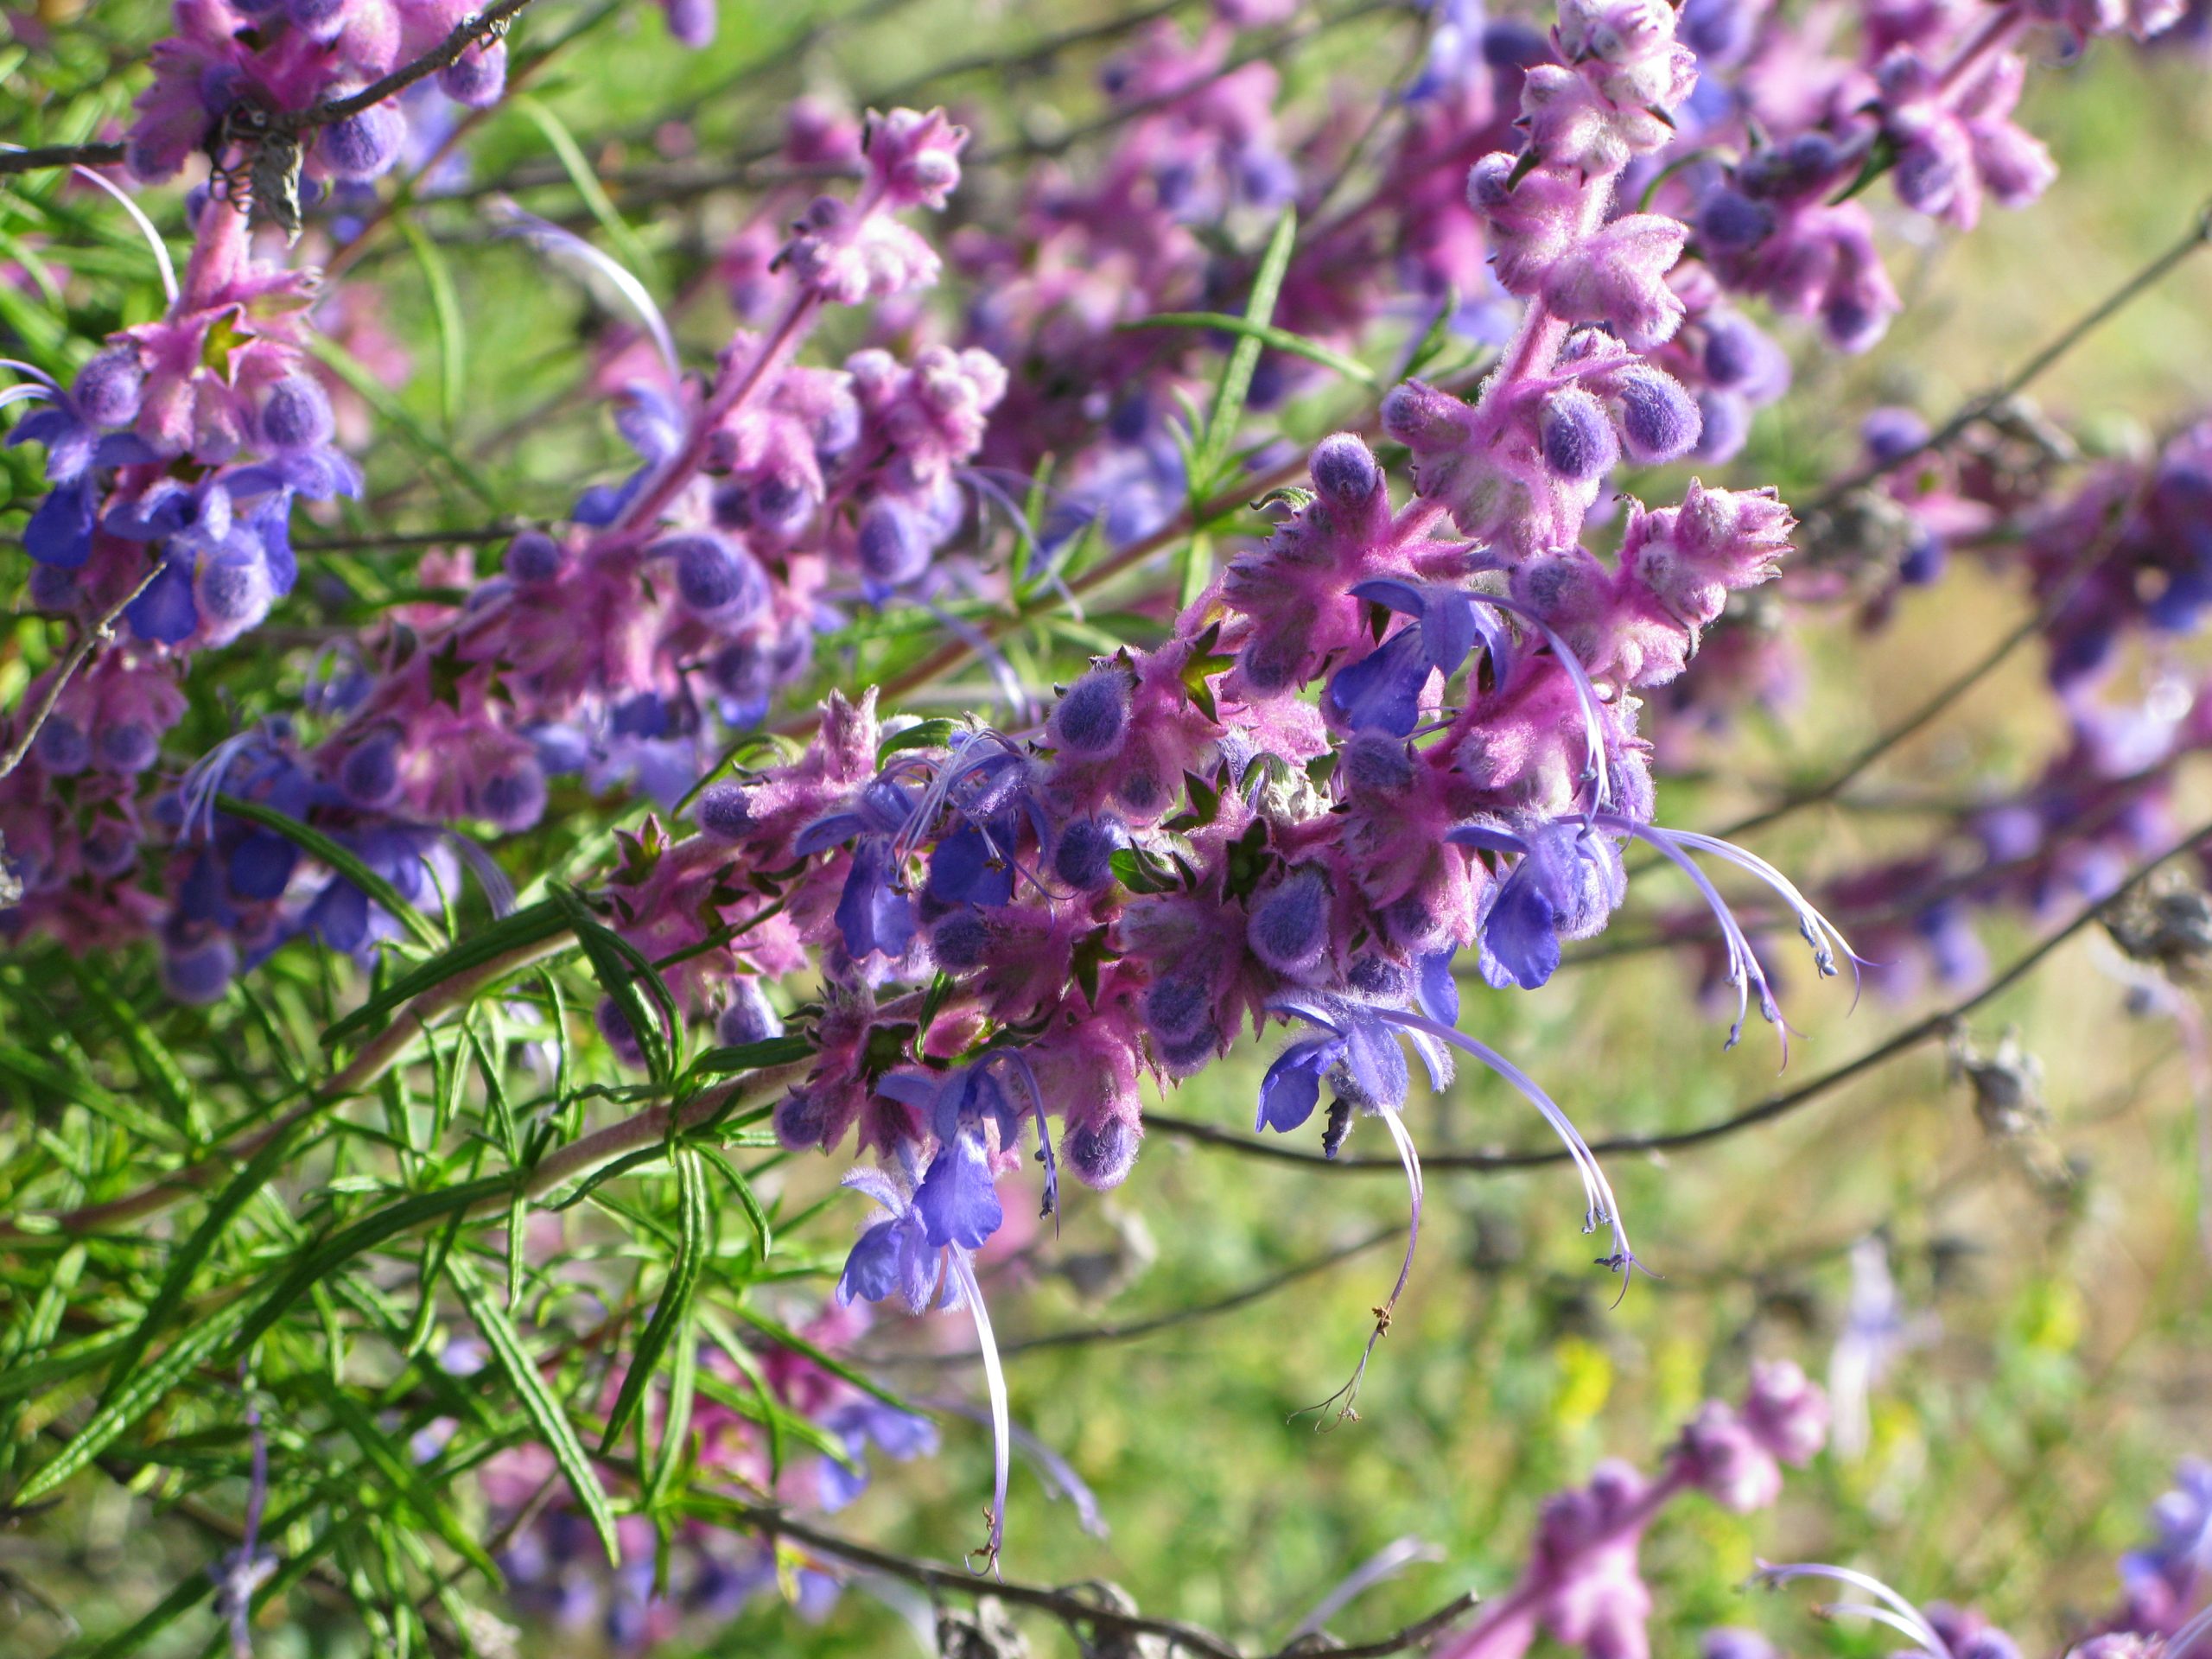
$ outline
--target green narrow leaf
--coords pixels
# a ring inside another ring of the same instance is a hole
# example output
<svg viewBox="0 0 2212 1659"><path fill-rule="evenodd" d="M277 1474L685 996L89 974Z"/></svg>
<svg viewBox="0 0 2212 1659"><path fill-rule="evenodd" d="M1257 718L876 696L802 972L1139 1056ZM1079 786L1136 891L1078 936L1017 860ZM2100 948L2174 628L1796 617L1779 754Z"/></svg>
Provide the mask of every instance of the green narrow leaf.
<svg viewBox="0 0 2212 1659"><path fill-rule="evenodd" d="M1254 334L1245 333L1238 339L1222 370L1198 451L1198 467L1193 480L1205 479L1204 494L1214 494L1213 482L1230 450L1243 415L1263 341ZM1269 326L1292 253L1297 226L1295 208L1287 207L1278 219L1255 273L1243 321L1263 327Z"/></svg>
<svg viewBox="0 0 2212 1659"><path fill-rule="evenodd" d="M118 1032L130 1054L139 1084L158 1098L173 1117L190 1126L193 1103L191 1090L181 1067L153 1031L89 961L68 953L63 958L80 988L98 1005Z"/></svg>
<svg viewBox="0 0 2212 1659"><path fill-rule="evenodd" d="M438 461L462 486L495 512L504 511L505 504L469 463L423 425L377 376L325 334L313 334L308 339L308 348L341 378L378 415L425 454Z"/></svg>
<svg viewBox="0 0 2212 1659"><path fill-rule="evenodd" d="M449 1547L493 1586L502 1586L505 1580L495 1563L431 1484L423 1479L414 1460L380 1430L348 1390L333 1388L323 1398L335 1421L358 1446L389 1488Z"/></svg>
<svg viewBox="0 0 2212 1659"><path fill-rule="evenodd" d="M566 909L569 927L578 938L597 982L623 1013L645 1058L650 1074L658 1084L667 1085L674 1075L671 1039L681 1035L682 1021L673 999L657 972L628 942L597 919L574 890L564 889L559 896Z"/></svg>
<svg viewBox="0 0 2212 1659"><path fill-rule="evenodd" d="M922 721L886 738L879 747L877 758L879 766L893 754L912 749L944 747L949 744L958 728L951 719L937 717Z"/></svg>
<svg viewBox="0 0 2212 1659"><path fill-rule="evenodd" d="M439 336L441 412L448 437L457 427L467 372L466 340L459 303L449 267L436 245L423 232L411 213L403 212L396 216L397 226L410 245L423 276Z"/></svg>
<svg viewBox="0 0 2212 1659"><path fill-rule="evenodd" d="M784 1036L734 1046L718 1046L702 1051L693 1059L685 1075L688 1084L709 1077L787 1065L807 1058L812 1052L811 1042L801 1036Z"/></svg>
<svg viewBox="0 0 2212 1659"><path fill-rule="evenodd" d="M170 1257L162 1281L112 1364L105 1398L111 1403L128 1387L143 1352L175 1313L198 1271L237 1215L295 1154L296 1143L310 1120L301 1117L277 1132L215 1196L198 1226Z"/></svg>
<svg viewBox="0 0 2212 1659"><path fill-rule="evenodd" d="M46 1090L116 1125L118 1128L157 1146L178 1149L185 1143L182 1135L175 1128L106 1090L80 1071L60 1064L13 1044L0 1046L0 1073L12 1076L26 1085Z"/></svg>
<svg viewBox="0 0 2212 1659"><path fill-rule="evenodd" d="M548 1388L504 1306L490 1297L469 1262L454 1262L450 1277L474 1322L516 1391L524 1409L539 1432L594 1528L611 1565L620 1565L620 1553L611 1503L589 1458L560 1404Z"/></svg>
<svg viewBox="0 0 2212 1659"><path fill-rule="evenodd" d="M228 1340L240 1317L241 1306L236 1304L214 1310L197 1322L188 1325L156 1359L133 1370L125 1385L85 1424L56 1456L32 1473L11 1500L18 1507L35 1503L79 1472L156 1405L193 1370Z"/></svg>
<svg viewBox="0 0 2212 1659"><path fill-rule="evenodd" d="M443 1274L455 1242L467 1215L467 1207L455 1207L433 1242L425 1249L419 1278L419 1299L414 1319L402 1351L410 1358L419 1356L430 1338L435 1323L437 1283Z"/></svg>
<svg viewBox="0 0 2212 1659"><path fill-rule="evenodd" d="M294 1266L257 1304L240 1332L239 1346L242 1351L268 1331L306 1290L340 1265L388 1239L458 1210L463 1212L483 1199L504 1198L512 1189L513 1177L499 1173L456 1186L414 1195L372 1213L304 1249L296 1259Z"/></svg>
<svg viewBox="0 0 2212 1659"><path fill-rule="evenodd" d="M79 1279L86 1260L86 1248L81 1243L72 1244L58 1257L44 1285L25 1313L10 1326L4 1340L0 1340L0 1374L10 1372L26 1354L43 1352L58 1332L66 1306ZM11 1467L20 1444L14 1431L21 1408L11 1402L0 1410L0 1472Z"/></svg>
<svg viewBox="0 0 2212 1659"><path fill-rule="evenodd" d="M671 1341L680 1339L690 1328L693 1301L705 1261L712 1248L711 1221L704 1194L706 1177L698 1154L695 1148L678 1145L673 1158L678 1188L679 1228L676 1249L654 1311L630 1356L623 1382L610 1413L601 1446L602 1455L611 1451L646 1395L655 1370Z"/></svg>
<svg viewBox="0 0 2212 1659"><path fill-rule="evenodd" d="M701 1141L695 1148L715 1167L734 1191L758 1238L761 1260L765 1262L772 1252L773 1234L768 1217L747 1179L721 1149Z"/></svg>
<svg viewBox="0 0 2212 1659"><path fill-rule="evenodd" d="M1159 313L1119 324L1122 331L1167 327L1201 327L1255 340L1263 346L1311 360L1368 388L1380 390L1382 378L1363 364L1319 342L1269 324L1224 313L1201 312Z"/></svg>
<svg viewBox="0 0 2212 1659"><path fill-rule="evenodd" d="M1404 372L1404 378L1416 378L1445 351L1451 339L1451 324L1460 306L1460 296L1456 286L1446 289L1441 307L1408 358Z"/></svg>
<svg viewBox="0 0 2212 1659"><path fill-rule="evenodd" d="M317 830L271 807L219 793L215 799L218 810L249 820L267 828L345 876L409 930L420 944L433 950L443 949L450 943L384 878L370 869L357 855Z"/></svg>
<svg viewBox="0 0 2212 1659"><path fill-rule="evenodd" d="M383 986L359 1008L329 1027L321 1039L325 1047L359 1039L379 1028L387 1015L412 999L512 952L552 938L567 931L565 912L556 902L547 899L519 910L487 925ZM535 960L517 963L514 971L518 974L539 964Z"/></svg>

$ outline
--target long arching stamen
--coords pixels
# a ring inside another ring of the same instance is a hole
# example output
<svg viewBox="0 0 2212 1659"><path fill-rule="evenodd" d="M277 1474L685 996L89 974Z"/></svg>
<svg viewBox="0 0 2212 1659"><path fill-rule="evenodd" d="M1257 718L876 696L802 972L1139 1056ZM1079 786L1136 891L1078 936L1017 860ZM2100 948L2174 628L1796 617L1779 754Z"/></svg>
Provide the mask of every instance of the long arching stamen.
<svg viewBox="0 0 2212 1659"><path fill-rule="evenodd" d="M524 238L541 251L568 260L612 285L635 312L659 353L671 383L680 383L682 377L680 361L669 326L655 299L641 280L620 263L585 239L523 209L505 196L493 197L489 207L493 217L504 222L500 234Z"/></svg>
<svg viewBox="0 0 2212 1659"><path fill-rule="evenodd" d="M1565 1145L1580 1175L1586 1192L1586 1233L1602 1224L1610 1226L1615 1249L1603 1264L1630 1276L1637 1264L1628 1238L1616 1196L1588 1144L1565 1113L1532 1078L1497 1052L1461 1031L1408 1010L1376 1007L1374 1014L1389 1024L1421 1031L1477 1058L1506 1081L1534 1105Z"/></svg>
<svg viewBox="0 0 2212 1659"><path fill-rule="evenodd" d="M958 1285L970 1313L985 1372L994 1436L995 1482L988 1539L982 1551L994 1578L1002 1578L1000 1564L1009 1475L1011 1440L1007 1395L999 1353L982 1291L966 1252L954 1247L946 1252L950 1273Z"/></svg>
<svg viewBox="0 0 2212 1659"><path fill-rule="evenodd" d="M1605 812L1611 806L1610 777L1605 750L1603 706L1589 674L1573 649L1558 632L1528 607L1509 598L1484 594L1480 602L1510 612L1541 632L1574 685L1585 715L1586 750L1586 774L1592 785L1592 811Z"/></svg>
<svg viewBox="0 0 2212 1659"><path fill-rule="evenodd" d="M1904 1626L1914 1639L1925 1644L1936 1659L1954 1659L1954 1655L1916 1605L1884 1582L1858 1570L1820 1563L1799 1563L1776 1565L1761 1563L1753 1579L1774 1586L1802 1577L1826 1579L1866 1591L1896 1611L1908 1623Z"/></svg>
<svg viewBox="0 0 2212 1659"><path fill-rule="evenodd" d="M1609 815L1600 815L1592 821L1603 829L1618 829L1652 846L1684 872L1699 891L1719 926L1729 958L1728 982L1738 990L1738 1007L1725 1046L1732 1048L1740 1040L1752 988L1756 988L1762 1015L1780 1031L1785 1065L1787 1058L1787 1033L1769 982L1747 936L1724 897L1687 851L1669 833Z"/></svg>

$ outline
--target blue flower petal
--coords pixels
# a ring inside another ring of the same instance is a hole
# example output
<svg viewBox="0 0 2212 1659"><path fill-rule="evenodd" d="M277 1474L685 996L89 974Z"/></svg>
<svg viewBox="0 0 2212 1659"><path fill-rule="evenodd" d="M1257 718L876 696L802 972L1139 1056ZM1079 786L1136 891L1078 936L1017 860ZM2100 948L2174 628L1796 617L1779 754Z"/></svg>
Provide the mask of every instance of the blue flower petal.
<svg viewBox="0 0 2212 1659"><path fill-rule="evenodd" d="M1332 1036L1304 1039L1287 1047L1270 1067L1262 1082L1255 1130L1272 1128L1282 1134L1297 1128L1310 1117L1318 1103L1320 1077L1343 1052L1343 1039Z"/></svg>
<svg viewBox="0 0 2212 1659"><path fill-rule="evenodd" d="M911 945L918 925L911 897L893 885L896 861L887 842L874 836L863 838L855 846L851 867L834 916L849 952L857 960L876 951L894 958L903 956Z"/></svg>
<svg viewBox="0 0 2212 1659"><path fill-rule="evenodd" d="M1402 737L1411 733L1418 721L1420 697L1432 671L1418 622L1403 628L1363 659L1338 671L1331 682L1327 696L1353 731L1378 730Z"/></svg>
<svg viewBox="0 0 2212 1659"><path fill-rule="evenodd" d="M192 635L199 621L192 584L192 561L188 557L168 559L147 588L126 608L125 616L139 639L155 643L176 645Z"/></svg>
<svg viewBox="0 0 2212 1659"><path fill-rule="evenodd" d="M91 551L97 505L87 479L55 487L32 514L23 531L23 545L29 556L41 563L70 570L83 566Z"/></svg>
<svg viewBox="0 0 2212 1659"><path fill-rule="evenodd" d="M873 1225L861 1234L850 1252L836 1291L840 1304L849 1304L856 1298L869 1301L881 1300L900 1287L903 1249L898 1219L887 1219Z"/></svg>
<svg viewBox="0 0 2212 1659"><path fill-rule="evenodd" d="M939 1148L916 1193L915 1210L922 1220L928 1242L933 1246L953 1245L969 1249L979 1249L1003 1223L1003 1212L980 1139L963 1132Z"/></svg>

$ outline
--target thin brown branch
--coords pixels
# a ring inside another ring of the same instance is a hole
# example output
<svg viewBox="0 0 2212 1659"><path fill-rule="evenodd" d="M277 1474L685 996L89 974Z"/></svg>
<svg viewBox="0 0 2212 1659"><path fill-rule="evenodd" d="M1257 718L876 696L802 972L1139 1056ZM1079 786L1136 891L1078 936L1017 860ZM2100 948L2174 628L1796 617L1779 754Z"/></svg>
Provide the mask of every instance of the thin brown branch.
<svg viewBox="0 0 2212 1659"><path fill-rule="evenodd" d="M132 588L84 630L28 717L28 723L7 753L0 759L0 779L11 775L23 762L73 677L101 645L111 638L112 626L160 574L163 567L156 561Z"/></svg>
<svg viewBox="0 0 2212 1659"><path fill-rule="evenodd" d="M496 982L568 946L567 935L518 947L423 994L402 1008L391 1023L303 1103L257 1130L229 1141L199 1160L123 1197L58 1213L0 1219L0 1240L36 1233L79 1234L110 1230L159 1211L234 1174L264 1147L302 1121L323 1113L367 1089L400 1058L418 1035L429 1032L432 1021Z"/></svg>
<svg viewBox="0 0 2212 1659"><path fill-rule="evenodd" d="M1722 1118L1686 1129L1617 1135L1590 1141L1590 1149L1599 1155L1673 1151L1723 1140L1747 1128L1793 1114L1846 1084L1921 1046L1943 1039L1955 1024L2016 985L2074 937L2094 925L2111 906L2142 884L2158 868L2212 838L2212 821L2200 825L2135 868L2111 893L2092 902L1968 995L1905 1027L1850 1060L1792 1090L1779 1092ZM1144 1119L1148 1128L1272 1161L1366 1173L1404 1174L1397 1158L1340 1157L1332 1160L1320 1154L1149 1111ZM1423 1154L1422 1170L1491 1172L1535 1168L1566 1162L1573 1156L1563 1147Z"/></svg>
<svg viewBox="0 0 2212 1659"><path fill-rule="evenodd" d="M931 1592L995 1600L1048 1613L1077 1634L1149 1636L1163 1639L1171 1649L1203 1656L1206 1659L1248 1659L1247 1651L1221 1635L1180 1621L1154 1618L1116 1607L1093 1584L1053 1586L979 1577L963 1569L906 1555L847 1539L771 1506L715 1502L710 1512L726 1522L786 1539L828 1556L918 1586ZM1275 1651L1273 1659L1312 1650L1325 1651L1339 1659L1382 1659L1430 1642L1479 1604L1479 1596L1469 1591L1433 1612L1380 1639L1356 1645L1319 1648L1305 1639Z"/></svg>
<svg viewBox="0 0 2212 1659"><path fill-rule="evenodd" d="M2037 637L2057 620L2119 543L2137 501L2133 498L2114 505L2112 522L2078 555L2040 605L1967 669L1933 693L1912 712L1875 737L1819 785L1791 793L1780 801L1735 822L1719 832L1722 839L1732 839L1773 823L1804 808L1834 799L1888 753L1929 727L1999 668L2021 646Z"/></svg>
<svg viewBox="0 0 2212 1659"><path fill-rule="evenodd" d="M294 137L359 114L455 63L473 47L503 35L513 18L534 0L494 0L494 3L458 22L437 47L344 98L321 100L304 111L278 113L270 119L270 130ZM0 150L0 175L75 166L117 165L126 160L126 146L120 142L73 144Z"/></svg>
<svg viewBox="0 0 2212 1659"><path fill-rule="evenodd" d="M0 150L0 176L32 171L79 166L103 166L118 164L124 159L125 147L120 143L94 143L73 145L54 145Z"/></svg>
<svg viewBox="0 0 2212 1659"><path fill-rule="evenodd" d="M1892 456L1866 465L1830 485L1808 511L1816 512L1833 507L1851 493L1871 485L1925 454L1939 453L2018 395L2083 340L2212 240L2212 201L2200 207L2189 231L2088 311L2077 318L1991 391L1967 402L1943 424L1919 443Z"/></svg>

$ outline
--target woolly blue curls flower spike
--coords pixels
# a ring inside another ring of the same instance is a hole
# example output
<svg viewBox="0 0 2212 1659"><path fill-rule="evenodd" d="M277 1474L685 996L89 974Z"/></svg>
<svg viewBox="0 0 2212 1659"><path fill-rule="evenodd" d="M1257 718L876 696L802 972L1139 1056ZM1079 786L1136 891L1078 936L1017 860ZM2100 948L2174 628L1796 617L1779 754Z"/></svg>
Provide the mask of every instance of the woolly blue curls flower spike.
<svg viewBox="0 0 2212 1659"><path fill-rule="evenodd" d="M839 1303L849 1305L855 1297L874 1302L898 1294L914 1313L925 1312L932 1303L948 1311L966 1306L973 1323L985 1372L994 1436L994 1492L986 1543L980 1551L995 1577L999 1573L1010 1465L1010 1419L1005 1381L993 1329L969 1249L957 1243L933 1244L910 1170L904 1178L864 1166L849 1171L842 1184L867 1194L889 1214L864 1230L850 1253L835 1293Z"/></svg>

